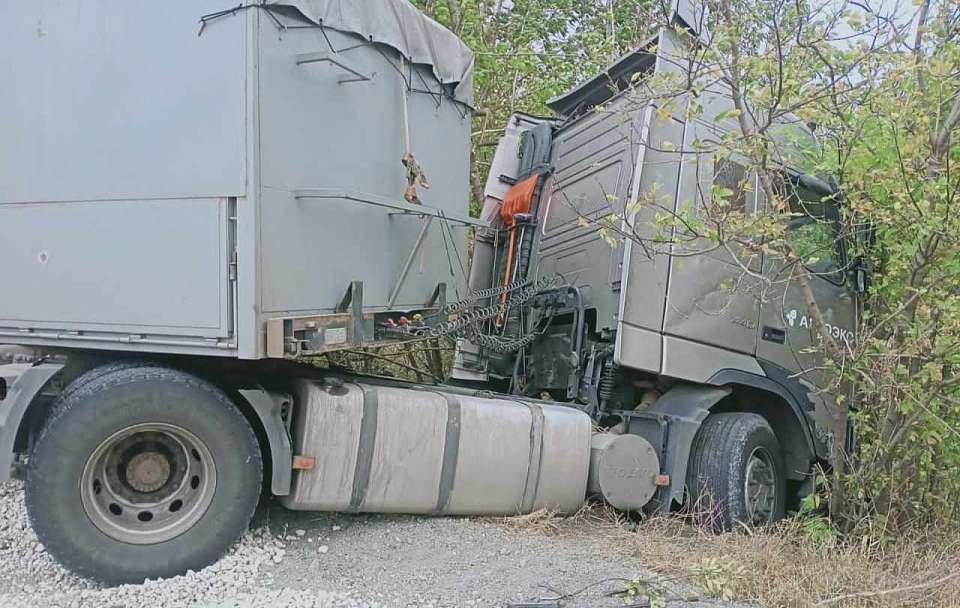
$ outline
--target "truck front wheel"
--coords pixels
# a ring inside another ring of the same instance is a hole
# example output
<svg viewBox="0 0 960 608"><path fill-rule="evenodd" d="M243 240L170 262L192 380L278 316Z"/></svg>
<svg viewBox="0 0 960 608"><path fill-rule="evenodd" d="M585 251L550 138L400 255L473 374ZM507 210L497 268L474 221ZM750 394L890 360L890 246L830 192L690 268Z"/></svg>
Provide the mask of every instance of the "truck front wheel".
<svg viewBox="0 0 960 608"><path fill-rule="evenodd" d="M723 413L707 416L695 437L689 461L687 486L695 516L705 525L720 530L729 530L739 525L755 527L764 525L783 518L785 505L785 465L779 442L767 421L760 415L748 413Z"/></svg>
<svg viewBox="0 0 960 608"><path fill-rule="evenodd" d="M189 374L159 366L126 366L77 379L83 384L68 388L53 409L30 455L27 474L26 503L32 525L44 547L60 562L78 574L111 584L140 583L146 578L167 577L202 568L219 558L247 528L260 495L262 468L257 439L245 418L218 388Z"/></svg>

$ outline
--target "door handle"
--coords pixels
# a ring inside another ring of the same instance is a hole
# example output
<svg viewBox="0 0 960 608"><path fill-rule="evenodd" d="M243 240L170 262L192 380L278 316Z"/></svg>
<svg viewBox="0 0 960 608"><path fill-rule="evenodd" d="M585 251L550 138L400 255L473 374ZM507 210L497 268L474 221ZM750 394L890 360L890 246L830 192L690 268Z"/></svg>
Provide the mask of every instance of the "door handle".
<svg viewBox="0 0 960 608"><path fill-rule="evenodd" d="M786 330L768 326L764 326L761 335L762 339L768 341L780 344L785 344L786 336Z"/></svg>

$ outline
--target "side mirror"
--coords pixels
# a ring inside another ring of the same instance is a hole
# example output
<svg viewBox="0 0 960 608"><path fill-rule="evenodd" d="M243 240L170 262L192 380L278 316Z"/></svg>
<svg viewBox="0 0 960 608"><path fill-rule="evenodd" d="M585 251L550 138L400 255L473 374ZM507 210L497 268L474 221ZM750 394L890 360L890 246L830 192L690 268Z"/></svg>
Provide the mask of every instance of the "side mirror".
<svg viewBox="0 0 960 608"><path fill-rule="evenodd" d="M869 263L862 255L856 259L854 266L854 286L855 290L858 294L862 294L866 293L870 286L870 272Z"/></svg>
<svg viewBox="0 0 960 608"><path fill-rule="evenodd" d="M863 253L855 258L853 266L854 284L855 291L859 294L865 294L869 288L871 283L871 266L866 253L872 250L876 237L876 227L872 222L869 221L856 225L854 232L859 251Z"/></svg>
<svg viewBox="0 0 960 608"><path fill-rule="evenodd" d="M864 247L868 250L872 248L876 239L876 226L871 222L867 222L863 227L861 231L861 239Z"/></svg>

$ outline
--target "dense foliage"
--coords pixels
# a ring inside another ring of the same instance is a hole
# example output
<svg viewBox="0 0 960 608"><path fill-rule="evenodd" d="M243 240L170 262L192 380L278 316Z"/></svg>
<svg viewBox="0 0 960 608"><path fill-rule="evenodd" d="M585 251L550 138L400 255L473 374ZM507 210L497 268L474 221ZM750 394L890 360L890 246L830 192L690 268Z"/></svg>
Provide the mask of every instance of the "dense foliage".
<svg viewBox="0 0 960 608"><path fill-rule="evenodd" d="M859 106L836 112L830 117L837 150L833 169L841 176L854 213L870 218L876 228L876 241L870 253L876 268L855 362L850 372L857 388L861 445L852 485L859 493L848 514L855 520L868 515L879 517L879 529L887 535L909 524L933 524L960 519L960 393L957 374L960 357L960 221L957 211L960 177L956 165L959 149L954 140L960 116L960 53L957 4L921 2L912 21L888 48L871 52L870 93Z"/></svg>
<svg viewBox="0 0 960 608"><path fill-rule="evenodd" d="M511 114L518 111L541 115L547 114L546 102L602 69L614 59L637 44L654 29L655 25L647 22L644 13L650 2L643 0L620 0L612 3L605 0L414 0L414 4L458 34L476 52L475 104L479 111L475 124L471 156L473 169L471 179L474 205L482 200L482 187L496 143Z"/></svg>

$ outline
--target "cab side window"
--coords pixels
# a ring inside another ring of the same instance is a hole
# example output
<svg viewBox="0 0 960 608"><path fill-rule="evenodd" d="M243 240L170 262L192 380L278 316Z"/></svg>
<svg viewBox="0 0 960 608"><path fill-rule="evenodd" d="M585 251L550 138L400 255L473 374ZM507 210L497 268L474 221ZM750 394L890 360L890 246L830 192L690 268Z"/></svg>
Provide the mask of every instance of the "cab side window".
<svg viewBox="0 0 960 608"><path fill-rule="evenodd" d="M838 254L836 243L836 232L830 224L821 221L804 218L799 224L791 223L790 231L796 252L804 264L812 271L817 274L832 275L839 272L842 264Z"/></svg>
<svg viewBox="0 0 960 608"><path fill-rule="evenodd" d="M826 199L818 193L799 185L788 187L789 210L791 215L789 229L793 246L802 263L812 272L817 275L837 283L842 283L844 278L843 244L839 229L840 212L835 201Z"/></svg>
<svg viewBox="0 0 960 608"><path fill-rule="evenodd" d="M741 212L747 212L747 201L749 189L748 174L744 166L727 158L720 158L715 161L712 185L714 192L715 204L719 196L722 196L725 205L730 211Z"/></svg>

